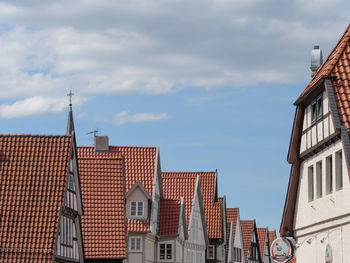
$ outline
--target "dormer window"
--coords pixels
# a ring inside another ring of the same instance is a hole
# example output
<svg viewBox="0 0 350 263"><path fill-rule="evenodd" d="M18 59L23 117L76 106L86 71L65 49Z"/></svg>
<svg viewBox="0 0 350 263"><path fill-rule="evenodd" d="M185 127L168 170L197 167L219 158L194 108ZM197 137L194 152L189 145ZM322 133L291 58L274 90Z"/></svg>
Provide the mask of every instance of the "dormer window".
<svg viewBox="0 0 350 263"><path fill-rule="evenodd" d="M323 114L323 100L322 95L319 95L318 97L311 102L311 120L312 124L314 124L319 120L322 118Z"/></svg>

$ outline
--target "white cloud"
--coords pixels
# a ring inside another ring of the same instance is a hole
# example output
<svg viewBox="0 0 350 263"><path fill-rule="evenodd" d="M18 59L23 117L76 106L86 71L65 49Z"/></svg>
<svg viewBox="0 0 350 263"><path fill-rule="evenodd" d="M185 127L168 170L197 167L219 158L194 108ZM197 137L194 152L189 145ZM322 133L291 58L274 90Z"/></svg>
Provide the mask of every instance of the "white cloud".
<svg viewBox="0 0 350 263"><path fill-rule="evenodd" d="M167 119L171 117L166 113L161 113L157 114L153 113L139 113L131 114L130 115L128 111L122 111L115 116L114 120L116 124L121 125L128 123L134 123L151 122L155 122Z"/></svg>
<svg viewBox="0 0 350 263"><path fill-rule="evenodd" d="M52 113L61 112L67 108L67 98L61 98L39 97L31 97L23 100L17 101L11 104L6 104L0 105L0 117L8 119L17 118L28 116L36 115L40 115L48 113ZM86 100L83 98L75 98L74 105L79 105Z"/></svg>
<svg viewBox="0 0 350 263"><path fill-rule="evenodd" d="M291 1L269 0L239 0L169 1L157 0L146 3L140 0L122 1L64 0L57 2L39 0L29 1L21 1L11 0L0 3L0 97L22 99L39 95L46 96L62 96L70 86L81 96L104 93L143 93L160 94L172 92L180 88L197 86L205 88L228 87L240 87L264 83L275 84L294 83L308 80L310 52L314 43L318 42L324 50L325 56L347 25L347 11L350 7L350 2L343 0L336 0L337 4L329 8L330 4L325 0Z"/></svg>

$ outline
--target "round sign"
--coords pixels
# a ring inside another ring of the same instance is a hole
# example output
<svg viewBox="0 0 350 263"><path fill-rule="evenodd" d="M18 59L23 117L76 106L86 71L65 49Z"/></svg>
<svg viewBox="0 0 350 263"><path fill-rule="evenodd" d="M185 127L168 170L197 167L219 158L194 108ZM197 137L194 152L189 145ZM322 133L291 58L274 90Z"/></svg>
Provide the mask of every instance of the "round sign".
<svg viewBox="0 0 350 263"><path fill-rule="evenodd" d="M289 240L285 238L277 238L272 242L270 250L271 257L275 262L280 263L286 263L293 258L293 246L290 240Z"/></svg>
<svg viewBox="0 0 350 263"><path fill-rule="evenodd" d="M330 244L327 244L325 254L325 262L328 263L332 263L332 250Z"/></svg>

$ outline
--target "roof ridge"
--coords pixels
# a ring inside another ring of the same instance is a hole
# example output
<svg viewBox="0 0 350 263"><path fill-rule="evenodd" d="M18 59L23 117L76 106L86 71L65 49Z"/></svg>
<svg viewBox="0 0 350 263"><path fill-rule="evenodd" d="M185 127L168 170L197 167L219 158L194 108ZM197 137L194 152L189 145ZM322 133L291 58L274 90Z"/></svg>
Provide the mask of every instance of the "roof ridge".
<svg viewBox="0 0 350 263"><path fill-rule="evenodd" d="M0 134L0 137L71 137L71 135L63 134L51 135L53 134L48 135L44 134Z"/></svg>

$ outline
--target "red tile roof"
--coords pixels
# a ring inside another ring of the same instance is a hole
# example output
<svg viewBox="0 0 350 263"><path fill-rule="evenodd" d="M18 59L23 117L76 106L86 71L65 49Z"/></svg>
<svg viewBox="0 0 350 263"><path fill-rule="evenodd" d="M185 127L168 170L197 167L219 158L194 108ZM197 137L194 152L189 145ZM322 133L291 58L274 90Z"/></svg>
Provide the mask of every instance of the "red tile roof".
<svg viewBox="0 0 350 263"><path fill-rule="evenodd" d="M269 231L268 233L269 239L269 247L271 247L271 245L274 240L275 238L276 240L277 235L276 237L276 232L274 229L273 231Z"/></svg>
<svg viewBox="0 0 350 263"><path fill-rule="evenodd" d="M249 247L250 247L251 240L253 228L254 226L254 220L241 220L242 237L243 241L243 246L245 259L247 260Z"/></svg>
<svg viewBox="0 0 350 263"><path fill-rule="evenodd" d="M221 238L222 203L224 199L218 198L217 202L214 203L216 187L215 183L216 171L212 172L163 172L162 177L164 194L165 198L173 199L177 199L184 196L186 210L187 224L189 223L189 217L191 213L191 208L195 184L197 176L199 175L200 180L203 203L208 234L208 237L212 239L217 239Z"/></svg>
<svg viewBox="0 0 350 263"><path fill-rule="evenodd" d="M267 228L257 228L257 232L259 245L261 259L263 260L264 254L264 250L267 234L267 230L268 232Z"/></svg>
<svg viewBox="0 0 350 263"><path fill-rule="evenodd" d="M71 144L71 135L56 136L38 135L0 135L0 250L0 262L52 262L58 226L60 207L63 204Z"/></svg>
<svg viewBox="0 0 350 263"><path fill-rule="evenodd" d="M350 24L340 38L335 46L321 66L303 91L299 96L296 101L297 101L307 93L322 77L327 76L335 76L339 78L348 82L350 73L349 68L349 52L350 54L349 46L350 28Z"/></svg>
<svg viewBox="0 0 350 263"><path fill-rule="evenodd" d="M239 214L239 208L227 208L226 211L226 220L228 224L232 221L233 223L233 230L232 228L233 236L233 241L235 237L235 232L237 223L237 219ZM227 236L229 236L228 234Z"/></svg>
<svg viewBox="0 0 350 263"><path fill-rule="evenodd" d="M118 154L124 157L125 183L125 191L128 192L131 187L138 181L142 184L148 193L152 196L153 187L153 183L155 168L155 162L157 149L154 147L115 146L114 146L109 146L109 154ZM80 147L82 152L83 151L87 150L86 155L93 153L92 147Z"/></svg>
<svg viewBox="0 0 350 263"><path fill-rule="evenodd" d="M127 193L134 184L138 181L141 183L150 196L152 196L153 188L153 184L155 169L156 154L157 150L156 147L116 146L109 146L109 155L114 154L118 156L122 156L124 160L125 192ZM132 220L132 222L127 222L127 231L150 231L149 225L150 226L149 222L133 222L136 220ZM82 154L84 151L84 156L89 156L94 154L94 147L79 147ZM145 226L149 226L147 230L145 230Z"/></svg>
<svg viewBox="0 0 350 263"><path fill-rule="evenodd" d="M131 220L127 220L127 231L142 232L148 232L150 229L150 223L149 221Z"/></svg>
<svg viewBox="0 0 350 263"><path fill-rule="evenodd" d="M229 247L229 243L231 222L232 222L232 241L234 244L235 237L235 233L237 225L237 220L239 213L239 208L227 208L226 211L226 227L227 231L226 240L227 245L226 248L226 255L227 257Z"/></svg>
<svg viewBox="0 0 350 263"><path fill-rule="evenodd" d="M329 76L333 77L332 82L339 115L341 123L350 129L350 25L349 25L335 46L317 72L310 82L306 87L297 100L308 92L318 80L325 76Z"/></svg>
<svg viewBox="0 0 350 263"><path fill-rule="evenodd" d="M126 258L126 239L125 234L126 226L124 214L124 187L123 164L122 156L118 153L95 153L93 147L77 147L79 168L84 210L84 214L82 217L82 229L84 244L85 258Z"/></svg>
<svg viewBox="0 0 350 263"><path fill-rule="evenodd" d="M162 199L160 205L159 230L159 235L174 235L178 234L178 231L180 215L181 202L180 200Z"/></svg>

